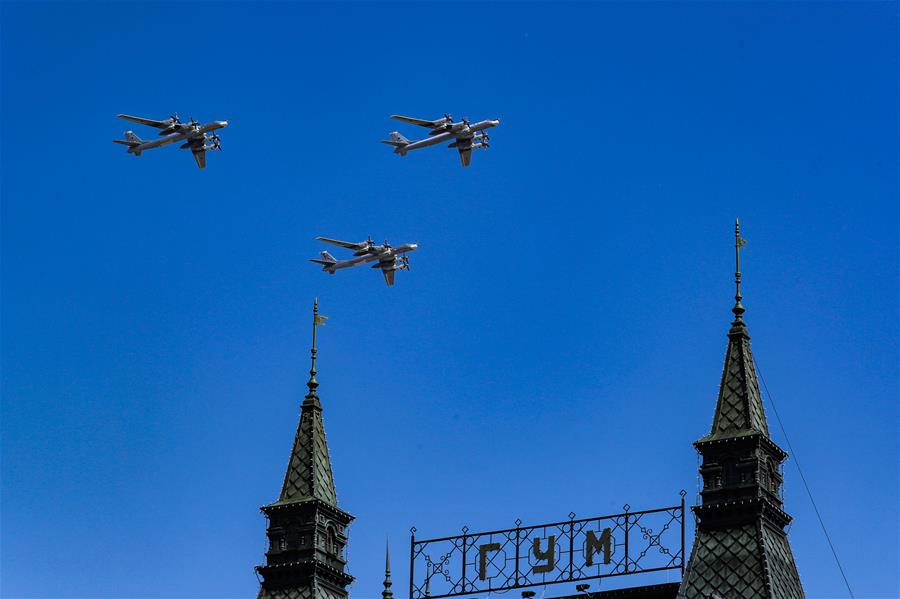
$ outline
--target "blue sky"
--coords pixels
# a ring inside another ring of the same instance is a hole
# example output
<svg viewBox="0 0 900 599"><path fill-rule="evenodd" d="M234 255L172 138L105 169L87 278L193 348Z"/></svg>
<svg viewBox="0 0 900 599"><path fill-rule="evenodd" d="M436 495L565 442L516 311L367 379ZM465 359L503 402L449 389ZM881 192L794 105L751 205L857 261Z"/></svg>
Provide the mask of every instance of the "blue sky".
<svg viewBox="0 0 900 599"><path fill-rule="evenodd" d="M409 526L426 536L544 521L671 504L682 487L695 496L697 459L690 442L708 433L731 316L734 218L740 216L749 243L743 263L745 299L754 352L853 587L857 597L898 597L898 48L896 3L583 3L573 4L44 3L1 3L2 90L2 597L249 597L258 589L252 566L263 562L265 522L257 507L276 498L292 441L308 369L310 304L315 295L330 320L320 336L320 387L341 507L358 516L350 531L349 566L357 599L379 596L385 536L393 542L396 585L404 597ZM462 170L452 150L436 148L399 158L377 141L396 127L391 112L432 118L445 112L476 119L502 117L489 149ZM131 126L113 117L121 112L161 118L173 113L231 123L203 172L184 151L167 147L136 158L110 142ZM847 596L793 462L785 468L791 542L808 597ZM365 268L328 276L306 261L320 251L314 235L421 243L393 289ZM768 405L774 441L787 446Z"/></svg>

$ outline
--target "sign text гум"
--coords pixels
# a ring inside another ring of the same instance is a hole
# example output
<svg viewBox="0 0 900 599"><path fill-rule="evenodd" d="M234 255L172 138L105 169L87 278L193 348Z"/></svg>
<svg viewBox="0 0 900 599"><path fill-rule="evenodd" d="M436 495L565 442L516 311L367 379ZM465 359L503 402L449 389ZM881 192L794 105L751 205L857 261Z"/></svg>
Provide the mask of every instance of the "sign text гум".
<svg viewBox="0 0 900 599"><path fill-rule="evenodd" d="M595 564L594 555L602 552L603 564L609 564L611 560L611 528L604 528L598 538L593 531L587 531L585 545L585 566L591 566ZM541 549L541 538L533 538L531 551L535 559L545 563L535 564L532 568L532 573L539 574L552 572L556 566L556 535L549 535L547 539L547 549ZM478 563L479 580L483 581L487 579L488 554L499 551L501 546L498 542L483 544L479 546L479 559Z"/></svg>

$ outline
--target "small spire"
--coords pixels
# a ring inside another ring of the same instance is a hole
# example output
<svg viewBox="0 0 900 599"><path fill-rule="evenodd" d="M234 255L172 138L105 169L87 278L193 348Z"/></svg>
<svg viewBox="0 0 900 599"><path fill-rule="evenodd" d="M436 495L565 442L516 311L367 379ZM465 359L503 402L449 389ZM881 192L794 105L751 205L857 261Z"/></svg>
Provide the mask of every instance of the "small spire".
<svg viewBox="0 0 900 599"><path fill-rule="evenodd" d="M393 599L392 585L390 569L390 564L389 543L386 539L386 551L385 572L385 576L383 584L384 588L382 595L382 599Z"/></svg>
<svg viewBox="0 0 900 599"><path fill-rule="evenodd" d="M319 314L317 298L314 298L313 315L313 332L312 337L311 360L310 378L307 384L309 392L305 398L312 403L316 403L318 399L317 394L317 389L319 384L316 378L317 370L316 364L317 350L316 344L317 336L317 327L324 325L328 317Z"/></svg>
<svg viewBox="0 0 900 599"><path fill-rule="evenodd" d="M318 384L316 377L317 372L316 363L317 348L316 347L318 316L318 309L317 298L314 298L313 315L313 332L312 337L311 360L310 378L307 384L309 391L308 397L315 397Z"/></svg>
<svg viewBox="0 0 900 599"><path fill-rule="evenodd" d="M735 298L736 302L732 310L736 317L735 322L741 322L743 313L746 311L741 302L742 298L741 289L740 254L740 249L746 244L746 240L741 236L739 219L736 219L735 224L735 263L736 261L735 276L736 291Z"/></svg>

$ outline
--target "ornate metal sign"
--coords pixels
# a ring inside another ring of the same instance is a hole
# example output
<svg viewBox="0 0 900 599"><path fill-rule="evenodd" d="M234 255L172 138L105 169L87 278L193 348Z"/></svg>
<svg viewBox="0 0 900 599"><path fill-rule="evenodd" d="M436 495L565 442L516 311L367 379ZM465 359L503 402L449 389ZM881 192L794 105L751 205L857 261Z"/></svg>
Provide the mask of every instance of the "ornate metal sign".
<svg viewBox="0 0 900 599"><path fill-rule="evenodd" d="M680 506L632 512L627 504L622 513L585 519L576 519L571 512L567 521L525 527L517 519L515 528L486 532L472 533L464 526L462 535L417 541L412 528L410 567L410 599L434 599L493 591L497 592L521 588L667 570L684 570L685 560L684 526L685 522L685 492L681 491Z"/></svg>

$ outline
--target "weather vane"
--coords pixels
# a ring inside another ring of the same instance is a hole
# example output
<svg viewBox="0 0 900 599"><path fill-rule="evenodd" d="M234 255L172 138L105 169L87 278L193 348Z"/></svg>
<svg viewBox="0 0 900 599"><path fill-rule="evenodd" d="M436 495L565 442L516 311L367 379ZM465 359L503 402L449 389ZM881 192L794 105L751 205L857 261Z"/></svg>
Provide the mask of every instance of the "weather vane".
<svg viewBox="0 0 900 599"><path fill-rule="evenodd" d="M736 293L735 297L736 303L732 311L740 321L745 310L741 303L742 296L741 291L740 253L740 250L746 245L747 240L741 236L739 219L735 220L735 260L736 264L735 275Z"/></svg>
<svg viewBox="0 0 900 599"><path fill-rule="evenodd" d="M317 335L317 327L325 325L328 317L318 313L318 307L317 298L314 298L313 315L313 330L311 354L311 363L310 378L307 384L310 390L310 394L314 395L318 384L316 377L317 372L316 365L316 359L317 349L316 345Z"/></svg>

